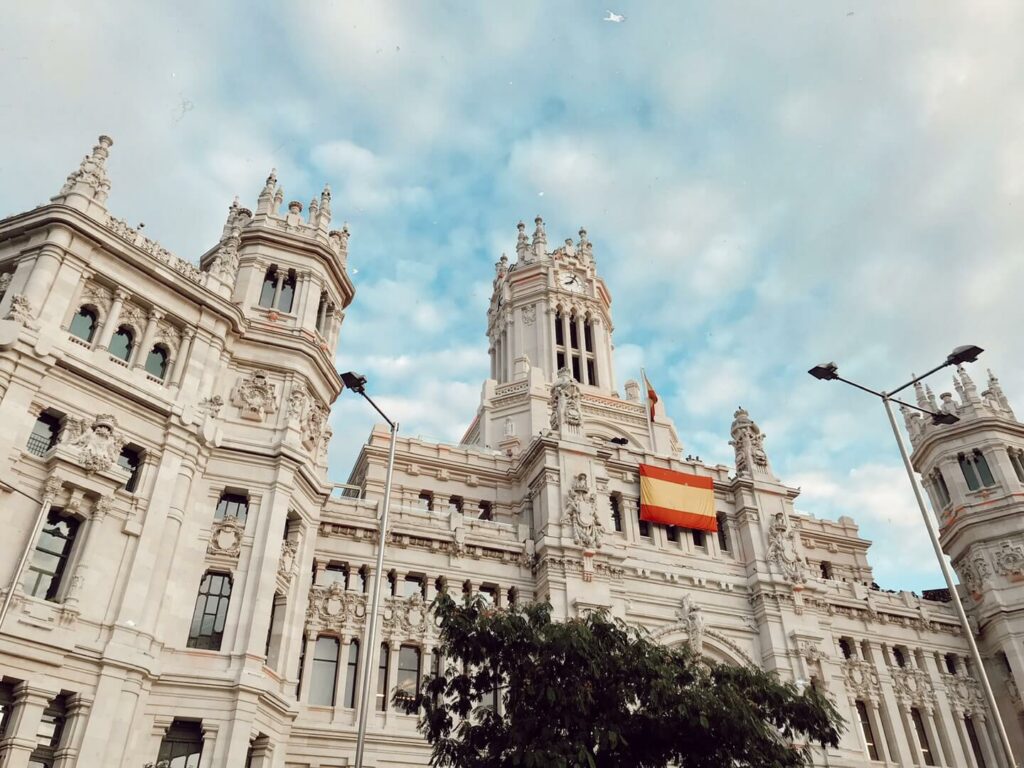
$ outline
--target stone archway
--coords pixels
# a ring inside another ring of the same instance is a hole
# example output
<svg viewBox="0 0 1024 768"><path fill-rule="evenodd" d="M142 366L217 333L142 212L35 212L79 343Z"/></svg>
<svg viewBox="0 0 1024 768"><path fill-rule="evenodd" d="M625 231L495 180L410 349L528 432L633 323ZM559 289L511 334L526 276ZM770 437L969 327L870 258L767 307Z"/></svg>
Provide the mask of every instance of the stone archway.
<svg viewBox="0 0 1024 768"><path fill-rule="evenodd" d="M713 628L706 627L703 632L701 647L701 656L715 662L737 667L746 666L758 666L751 658L737 643ZM651 638L664 645L672 646L684 643L689 640L688 625L682 621L660 628L651 634Z"/></svg>

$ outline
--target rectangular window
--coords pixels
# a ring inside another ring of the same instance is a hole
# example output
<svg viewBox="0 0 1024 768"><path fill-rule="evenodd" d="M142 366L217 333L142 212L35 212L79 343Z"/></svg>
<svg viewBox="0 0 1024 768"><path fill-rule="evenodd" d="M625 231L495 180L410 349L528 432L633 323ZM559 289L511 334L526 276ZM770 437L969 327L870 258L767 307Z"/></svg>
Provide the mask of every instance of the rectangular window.
<svg viewBox="0 0 1024 768"><path fill-rule="evenodd" d="M416 576L408 575L403 579L402 586L402 597L407 598L417 595L425 599L426 597L426 584L425 579L421 576Z"/></svg>
<svg viewBox="0 0 1024 768"><path fill-rule="evenodd" d="M936 765L928 739L922 715L919 709L915 708L911 708L911 715L921 752L921 755L926 765Z"/></svg>
<svg viewBox="0 0 1024 768"><path fill-rule="evenodd" d="M389 657L390 651L389 647L386 643L382 643L379 650L378 674L376 704L377 711L386 711L387 707L387 698L389 671Z"/></svg>
<svg viewBox="0 0 1024 768"><path fill-rule="evenodd" d="M492 504L488 501L481 501L479 504L479 510L478 519L482 520L491 521L493 520L493 509Z"/></svg>
<svg viewBox="0 0 1024 768"><path fill-rule="evenodd" d="M347 563L330 563L325 567L323 576L324 586L328 586L335 583L341 584L345 590L349 590L349 568Z"/></svg>
<svg viewBox="0 0 1024 768"><path fill-rule="evenodd" d="M9 683L0 683L0 738L5 737L10 717L13 711L14 704L13 685Z"/></svg>
<svg viewBox="0 0 1024 768"><path fill-rule="evenodd" d="M969 490L973 491L980 489L980 483L972 463L968 457L963 454L958 454L958 461Z"/></svg>
<svg viewBox="0 0 1024 768"><path fill-rule="evenodd" d="M340 648L339 640L334 637L322 636L317 638L314 650L314 657L311 672L309 698L309 703L313 705L330 706L335 705L335 695Z"/></svg>
<svg viewBox="0 0 1024 768"><path fill-rule="evenodd" d="M566 367L566 356L564 352L558 350L557 355L557 369L560 370Z"/></svg>
<svg viewBox="0 0 1024 768"><path fill-rule="evenodd" d="M577 324L575 318L570 318L570 345L573 350L580 350Z"/></svg>
<svg viewBox="0 0 1024 768"><path fill-rule="evenodd" d="M584 323L584 334L585 350L588 352L593 352L593 337L591 323L589 320Z"/></svg>
<svg viewBox="0 0 1024 768"><path fill-rule="evenodd" d="M139 477L141 470L143 453L141 449L130 445L122 449L117 462L119 466L129 472L129 477L124 486L124 490L129 493L134 493L138 486Z"/></svg>
<svg viewBox="0 0 1024 768"><path fill-rule="evenodd" d="M232 587L231 575L212 572L207 572L203 577L190 628L187 647L192 648L220 651Z"/></svg>
<svg viewBox="0 0 1024 768"><path fill-rule="evenodd" d="M561 312L556 312L554 319L555 341L556 345L560 346L564 346L564 334Z"/></svg>
<svg viewBox="0 0 1024 768"><path fill-rule="evenodd" d="M49 411L44 411L36 419L26 445L26 449L31 453L38 456L43 456L57 444L61 430L61 421L58 415Z"/></svg>
<svg viewBox="0 0 1024 768"><path fill-rule="evenodd" d="M449 510L461 515L463 511L464 501L461 496L452 496L449 500Z"/></svg>
<svg viewBox="0 0 1024 768"><path fill-rule="evenodd" d="M424 490L420 492L418 498L421 507L427 511L433 511L434 507L434 498L432 492Z"/></svg>
<svg viewBox="0 0 1024 768"><path fill-rule="evenodd" d="M29 759L29 768L52 768L56 759L56 752L60 746L65 724L65 711L64 700L63 696L57 696L47 707L42 714L36 736L36 746Z"/></svg>
<svg viewBox="0 0 1024 768"><path fill-rule="evenodd" d="M967 714L964 718L965 728L971 747L978 768L987 768L987 767L976 730L971 716Z"/></svg>
<svg viewBox="0 0 1024 768"><path fill-rule="evenodd" d="M640 506L638 503L637 508L638 530L640 536L646 538L651 538L651 525L649 521L643 520L640 516Z"/></svg>
<svg viewBox="0 0 1024 768"><path fill-rule="evenodd" d="M974 462L978 472L982 485L990 487L996 484L985 456L978 448L973 451Z"/></svg>
<svg viewBox="0 0 1024 768"><path fill-rule="evenodd" d="M360 645L358 640L352 640L349 646L349 652L346 673L344 706L350 708L354 708L356 695Z"/></svg>
<svg viewBox="0 0 1024 768"><path fill-rule="evenodd" d="M592 358L588 358L586 362L588 382L592 386L596 386L598 385L595 362Z"/></svg>
<svg viewBox="0 0 1024 768"><path fill-rule="evenodd" d="M727 528L727 519L724 513L720 512L716 514L717 539L720 552L729 552L729 544Z"/></svg>
<svg viewBox="0 0 1024 768"><path fill-rule="evenodd" d="M220 498L217 505L214 517L215 521L221 519L228 517L237 517L240 522L244 524L247 518L249 502L247 497L243 495L230 493L223 493Z"/></svg>
<svg viewBox="0 0 1024 768"><path fill-rule="evenodd" d="M702 531L694 530L691 531L693 543L695 548L701 549L705 549L706 545L705 537L705 533Z"/></svg>
<svg viewBox="0 0 1024 768"><path fill-rule="evenodd" d="M157 765L164 761L174 768L198 768L202 754L203 738L201 722L174 720L161 742L160 748L157 759Z"/></svg>
<svg viewBox="0 0 1024 768"><path fill-rule="evenodd" d="M403 699L410 700L415 697L418 691L420 674L421 654L419 647L407 645L401 645L399 652L399 657L396 681L397 695Z"/></svg>
<svg viewBox="0 0 1024 768"><path fill-rule="evenodd" d="M665 527L666 538L670 542L678 542L679 539L678 528L670 525Z"/></svg>
<svg viewBox="0 0 1024 768"><path fill-rule="evenodd" d="M857 700L855 704L865 742L868 755L871 760L880 760L875 738L868 714L867 707L863 701Z"/></svg>
<svg viewBox="0 0 1024 768"><path fill-rule="evenodd" d="M935 486L938 494L941 506L944 507L950 504L951 500L949 491L943 475L940 469L936 469L933 476L935 482Z"/></svg>
<svg viewBox="0 0 1024 768"><path fill-rule="evenodd" d="M615 493L610 495L611 514L613 526L615 531L620 532L623 530L622 523L622 519L621 498L619 494Z"/></svg>
<svg viewBox="0 0 1024 768"><path fill-rule="evenodd" d="M79 524L79 519L65 513L62 508L51 508L47 514L47 518L23 578L23 588L26 594L50 601L56 601L73 547Z"/></svg>
<svg viewBox="0 0 1024 768"><path fill-rule="evenodd" d="M579 355L572 355L572 375L574 380L578 381L582 381L581 368L581 363Z"/></svg>
<svg viewBox="0 0 1024 768"><path fill-rule="evenodd" d="M483 598L485 603L496 608L498 604L498 588L493 585L481 585L477 593Z"/></svg>

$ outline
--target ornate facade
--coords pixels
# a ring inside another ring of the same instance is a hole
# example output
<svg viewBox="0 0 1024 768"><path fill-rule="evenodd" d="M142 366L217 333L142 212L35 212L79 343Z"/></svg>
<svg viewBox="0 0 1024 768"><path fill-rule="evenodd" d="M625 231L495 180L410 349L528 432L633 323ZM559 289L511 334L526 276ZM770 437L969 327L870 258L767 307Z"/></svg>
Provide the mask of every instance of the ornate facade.
<svg viewBox="0 0 1024 768"><path fill-rule="evenodd" d="M287 204L272 172L253 210L232 203L219 242L192 264L107 212L109 138L103 137L50 203L0 221L0 490L8 524L0 549L0 766L251 766L255 768L332 768L352 763L358 679L363 663L377 666L366 763L376 767L426 765L429 753L413 718L395 710L390 698L436 665L430 603L439 588L484 595L498 605L545 598L562 618L601 608L650 630L662 643L690 643L708 658L732 664L756 664L829 692L849 723L839 748L815 758L821 766L999 766L1001 762L959 625L945 602L875 589L864 540L851 519L818 520L795 509L798 492L773 474L765 436L745 409L737 409L728 440L735 450L735 466L710 466L688 456L661 402L648 422L637 381L614 382L611 299L585 231L552 249L540 218L531 237L520 223L514 260L498 260L487 324L491 369L476 416L458 446L398 438L379 649L363 648L388 448L388 432L374 429L345 484L328 480L329 407L342 390L332 357L354 288L346 269L348 230L331 228L330 189L304 206ZM939 512L945 545L960 574L1015 744L1021 745L1024 577L1024 435L994 377L979 395L967 371L960 371L954 396L918 393L928 407L954 409L962 418L956 426L935 428L906 415L918 466ZM706 535L647 523L638 519L640 463L712 477L720 532Z"/></svg>

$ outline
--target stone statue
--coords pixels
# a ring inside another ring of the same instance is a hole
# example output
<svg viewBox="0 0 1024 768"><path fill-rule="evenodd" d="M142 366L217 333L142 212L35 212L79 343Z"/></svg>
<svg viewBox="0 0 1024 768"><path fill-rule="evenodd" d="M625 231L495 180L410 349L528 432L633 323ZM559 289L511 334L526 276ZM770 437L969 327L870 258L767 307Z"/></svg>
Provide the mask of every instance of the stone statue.
<svg viewBox="0 0 1024 768"><path fill-rule="evenodd" d="M796 548L796 532L790 528L782 512L777 512L768 533L768 543L767 558L769 562L774 564L780 569L787 580L795 584L803 584L805 580L803 562Z"/></svg>
<svg viewBox="0 0 1024 768"><path fill-rule="evenodd" d="M743 475L750 476L756 471L763 474L771 475L768 458L763 445L765 436L757 425L749 416L748 412L741 407L734 412L734 420L731 427L731 436L730 445L734 447L737 475Z"/></svg>
<svg viewBox="0 0 1024 768"><path fill-rule="evenodd" d="M587 549L599 549L604 532L604 528L597 515L596 494L590 491L588 476L584 473L580 473L574 478L567 497L566 506L566 516L572 525L574 543Z"/></svg>
<svg viewBox="0 0 1024 768"><path fill-rule="evenodd" d="M683 597L679 616L687 625L688 641L692 649L697 653L701 653L705 628L705 619L701 606L696 603L691 594L687 594Z"/></svg>
<svg viewBox="0 0 1024 768"><path fill-rule="evenodd" d="M579 386L573 379L569 369L564 367L558 371L556 379L551 388L550 405L552 410L550 423L553 430L560 429L563 425L567 425L578 428L582 425L581 394Z"/></svg>
<svg viewBox="0 0 1024 768"><path fill-rule="evenodd" d="M91 424L87 426L84 420L68 418L66 432L63 442L78 450L80 463L87 472L103 471L110 468L117 460L126 440L116 430L117 423L115 417L109 414L103 414L95 417Z"/></svg>

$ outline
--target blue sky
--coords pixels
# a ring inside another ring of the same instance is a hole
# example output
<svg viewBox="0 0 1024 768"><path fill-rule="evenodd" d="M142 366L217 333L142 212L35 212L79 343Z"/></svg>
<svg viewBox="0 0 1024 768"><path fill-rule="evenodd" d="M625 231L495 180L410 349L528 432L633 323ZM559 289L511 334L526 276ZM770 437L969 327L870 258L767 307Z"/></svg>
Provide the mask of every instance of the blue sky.
<svg viewBox="0 0 1024 768"><path fill-rule="evenodd" d="M233 195L251 206L270 167L276 167L288 199L308 200L330 181L335 218L349 221L356 297L342 330L338 367L361 370L405 432L454 441L472 418L486 370L485 311L495 259L514 250L516 222L543 214L551 243L587 227L601 271L613 292L619 384L645 366L679 428L685 452L730 464L728 429L736 405L744 405L766 432L769 455L782 479L803 489L797 508L821 516L852 515L874 545L872 562L882 586L918 589L941 584L880 407L857 393L812 381L803 371L816 362L835 358L847 375L884 388L939 360L957 343L981 344L1012 401L1024 410L1024 313L1016 296L1024 282L1024 105L1023 10L1017 3L623 2L611 6L626 22L604 23L608 3L348 2L295 0L284 3L24 3L7 10L0 62L6 83L0 98L0 215L45 202L102 132L113 136L110 208L183 257L194 259L215 241ZM333 410L332 477L342 482L373 418L360 401L342 398Z"/></svg>

